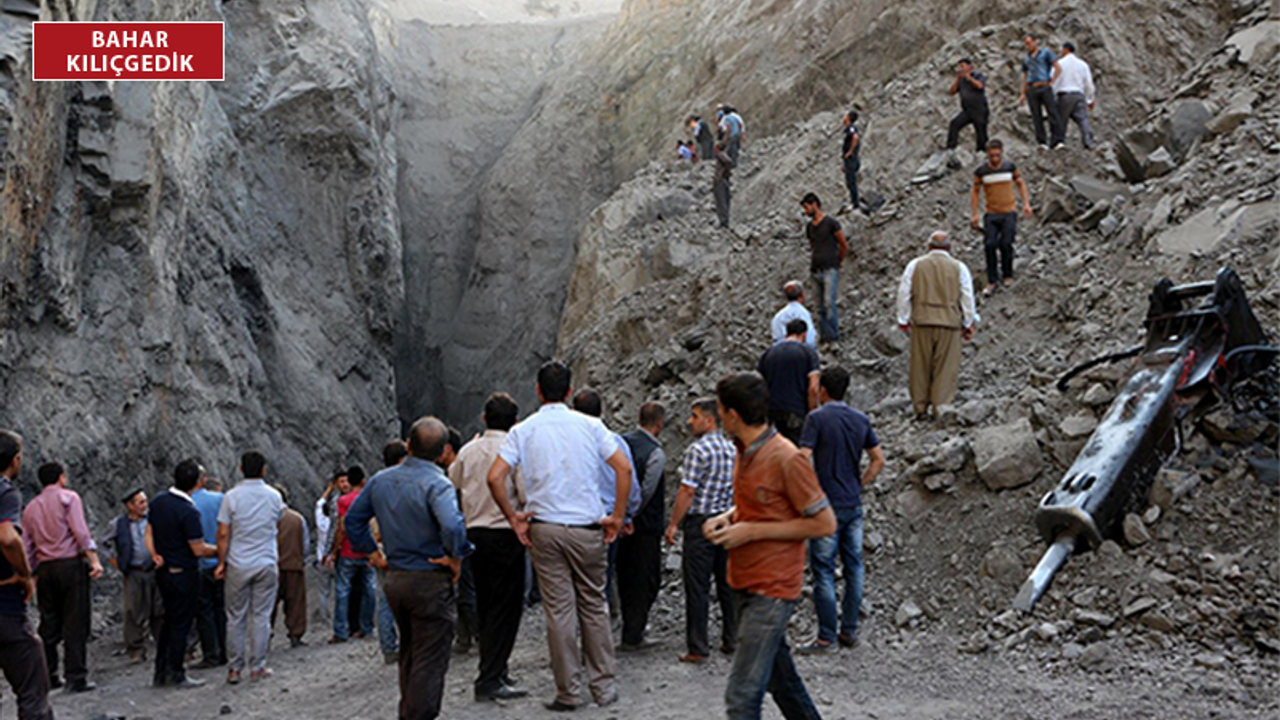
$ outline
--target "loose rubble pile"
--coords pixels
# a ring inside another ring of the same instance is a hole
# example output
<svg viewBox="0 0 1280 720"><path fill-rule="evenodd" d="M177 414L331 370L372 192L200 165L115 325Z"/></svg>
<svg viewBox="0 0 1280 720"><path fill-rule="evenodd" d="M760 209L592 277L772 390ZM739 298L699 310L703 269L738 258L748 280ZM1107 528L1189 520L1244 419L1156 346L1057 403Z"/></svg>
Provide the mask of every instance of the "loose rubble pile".
<svg viewBox="0 0 1280 720"><path fill-rule="evenodd" d="M936 226L952 231L960 258L981 273L981 240L966 230L971 152L958 152L964 170L950 169L948 154L901 138L935 100L926 98L870 118L864 148L865 185L889 200L874 216L841 215L855 254L842 279L842 342L822 349L824 363L840 363L855 375L851 401L870 412L887 450L888 466L868 496L867 642L898 646L946 637L959 653L1002 654L1057 671L1166 682L1172 669L1190 692L1216 693L1241 706L1274 705L1280 635L1280 494L1277 484L1275 398L1269 415L1218 410L1206 417L1158 477L1148 502L1098 551L1072 558L1031 617L1011 611L1011 600L1043 549L1031 522L1039 498L1062 477L1131 371L1125 363L1085 372L1065 395L1052 386L1058 375L1078 362L1132 345L1142 338L1147 293L1164 276L1179 282L1210 279L1220 265L1240 271L1255 311L1274 341L1280 323L1280 253L1276 245L1280 143L1273 43L1258 28L1274 22L1259 3L1235 3L1238 18L1216 47L1194 59L1171 94L1129 86L1150 110L1126 126L1104 119L1098 151L1037 152L1027 144L1026 118L1007 112L993 129L1030 183L1039 217L1020 226L1016 285L981 303L982 324L964 354L958 403L935 424L912 421L906 391L906 340L894 327L893 300L899 274ZM641 400L659 399L680 413L727 371L755 367L786 279L807 277L808 256L797 199L812 188L834 209L843 197L835 154L838 113L827 113L749 145L736 178L733 230L713 229L709 168L654 163L594 214L583 236L559 347L585 382L604 389L614 424L629 423ZM679 635L678 556L671 555L659 625ZM866 104L879 108L921 79L908 76L887 86ZM663 438L675 459L690 437L673 422ZM803 602L794 636L808 638L815 625L811 605ZM999 25L974 34L990 42L1016 36L1016 29ZM942 68L972 37L940 50L928 65Z"/></svg>

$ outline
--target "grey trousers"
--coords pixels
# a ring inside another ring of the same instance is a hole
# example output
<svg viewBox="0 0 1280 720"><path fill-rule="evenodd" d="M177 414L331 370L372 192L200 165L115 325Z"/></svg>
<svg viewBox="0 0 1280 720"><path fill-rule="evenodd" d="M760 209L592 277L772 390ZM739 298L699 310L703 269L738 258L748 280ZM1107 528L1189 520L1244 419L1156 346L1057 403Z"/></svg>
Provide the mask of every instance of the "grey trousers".
<svg viewBox="0 0 1280 720"><path fill-rule="evenodd" d="M158 639L163 615L163 604L156 583L154 570L131 569L123 578L123 633L127 650L134 651L144 649L149 633Z"/></svg>
<svg viewBox="0 0 1280 720"><path fill-rule="evenodd" d="M271 632L271 613L275 603L279 579L278 566L273 564L262 568L242 569L228 566L226 575L227 650L230 670L243 671L247 664L251 671L260 671L266 667L266 658Z"/></svg>
<svg viewBox="0 0 1280 720"><path fill-rule="evenodd" d="M716 180L713 185L713 191L716 213L720 228L728 228L730 223L731 188L729 179Z"/></svg>
<svg viewBox="0 0 1280 720"><path fill-rule="evenodd" d="M1080 129L1082 137L1082 144L1085 149L1090 149L1095 145L1088 115L1088 105L1083 93L1072 93L1061 93L1057 95L1057 99L1062 126L1062 136L1065 141L1068 120L1074 121Z"/></svg>
<svg viewBox="0 0 1280 720"><path fill-rule="evenodd" d="M581 703L581 668L576 629L581 629L581 655L585 661L590 692L597 703L606 704L617 697L614 648L604 590L607 565L607 550L600 528L583 528L535 522L530 527L531 553L543 598L552 668L557 690L556 699L562 703L576 705Z"/></svg>

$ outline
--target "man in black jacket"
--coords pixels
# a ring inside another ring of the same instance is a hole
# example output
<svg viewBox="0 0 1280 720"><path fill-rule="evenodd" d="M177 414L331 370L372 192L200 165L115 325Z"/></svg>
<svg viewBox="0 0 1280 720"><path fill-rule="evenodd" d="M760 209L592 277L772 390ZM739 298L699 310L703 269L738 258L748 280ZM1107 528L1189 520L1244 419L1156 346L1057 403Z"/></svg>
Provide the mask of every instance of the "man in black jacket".
<svg viewBox="0 0 1280 720"><path fill-rule="evenodd" d="M641 505L633 520L633 532L620 540L618 556L618 578L623 624L620 650L640 649L646 645L644 635L650 609L659 592L661 579L661 541L665 527L665 473L666 457L658 437L665 425L665 408L657 402L646 402L640 409L639 428L623 436L634 458L637 476L641 482Z"/></svg>

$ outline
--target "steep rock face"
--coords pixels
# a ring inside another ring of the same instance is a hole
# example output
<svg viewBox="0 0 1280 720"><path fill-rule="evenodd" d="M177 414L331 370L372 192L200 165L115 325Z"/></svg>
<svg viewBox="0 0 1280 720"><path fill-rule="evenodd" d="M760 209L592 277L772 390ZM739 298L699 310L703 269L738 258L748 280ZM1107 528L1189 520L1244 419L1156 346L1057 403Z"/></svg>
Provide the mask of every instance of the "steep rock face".
<svg viewBox="0 0 1280 720"><path fill-rule="evenodd" d="M3 268L0 353L5 398L0 423L27 436L29 462L68 460L73 481L88 492L90 513L104 519L125 486L163 487L177 460L195 454L217 475L234 478L238 452L255 446L268 453L276 478L295 487L311 486L335 464L371 455L396 430L391 347L402 291L390 86L361 3L347 0L315 4L288 1L226 4L216 16L205 2L168 2L145 11L130 4L66 0L46 6L47 20L218 19L227 21L227 83L30 83L25 61L10 65L13 119L4 160L5 190L0 226L0 264Z"/></svg>

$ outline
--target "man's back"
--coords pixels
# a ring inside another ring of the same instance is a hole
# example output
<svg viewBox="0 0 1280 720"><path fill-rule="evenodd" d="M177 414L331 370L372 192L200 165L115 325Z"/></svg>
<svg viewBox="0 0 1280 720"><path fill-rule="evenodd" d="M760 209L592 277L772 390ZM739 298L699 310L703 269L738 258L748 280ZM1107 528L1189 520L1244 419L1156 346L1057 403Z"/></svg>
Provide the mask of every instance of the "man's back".
<svg viewBox="0 0 1280 720"><path fill-rule="evenodd" d="M541 520L569 525L591 525L601 520L600 461L610 457L619 450L618 440L599 420L571 410L562 403L549 403L512 429L499 453L508 465L520 467L524 474L527 496L526 510Z"/></svg>
<svg viewBox="0 0 1280 720"><path fill-rule="evenodd" d="M771 347L761 357L757 368L768 384L771 410L786 410L802 417L808 412L808 396L809 376L820 369L820 361L816 351L807 345L793 340L788 340Z"/></svg>
<svg viewBox="0 0 1280 720"><path fill-rule="evenodd" d="M867 416L842 402L832 401L809 414L801 438L801 447L812 449L814 466L821 486L834 508L841 509L861 507L860 465L863 450L879 446L879 441Z"/></svg>
<svg viewBox="0 0 1280 720"><path fill-rule="evenodd" d="M917 259L912 277L911 316L913 325L956 328L964 327L960 302L961 296L961 274L959 262L942 252L931 252Z"/></svg>
<svg viewBox="0 0 1280 720"><path fill-rule="evenodd" d="M448 470L448 476L459 492L462 512L468 528L483 528L510 529L509 524L487 486L487 474L508 434L506 431L488 429L484 434L468 443L459 451L455 460ZM523 508L525 495L523 477L518 469L513 471L507 481L507 493L516 508Z"/></svg>
<svg viewBox="0 0 1280 720"><path fill-rule="evenodd" d="M191 493L191 498L200 514L205 543L216 544L216 538L218 526L218 516L224 496L223 492L215 492L202 488ZM201 558L201 565L210 568L216 567L217 557Z"/></svg>
<svg viewBox="0 0 1280 720"><path fill-rule="evenodd" d="M84 519L82 502L76 492L51 484L29 502L23 513L24 538L34 561L38 562L76 556L78 552L76 534L87 544L89 532Z"/></svg>
<svg viewBox="0 0 1280 720"><path fill-rule="evenodd" d="M307 538L307 530L305 520L301 514L291 508L285 507L278 525L277 545L278 549L278 563L281 570L291 570L300 571L305 569L305 562Z"/></svg>
<svg viewBox="0 0 1280 720"><path fill-rule="evenodd" d="M148 517L152 532L155 551L164 559L165 565L172 567L196 568L197 558L188 543L192 540L200 540L203 536L200 514L191 501L170 491L160 493L150 504Z"/></svg>
<svg viewBox="0 0 1280 720"><path fill-rule="evenodd" d="M225 494L217 520L230 526L231 535L227 559L228 565L243 569L264 567L278 564L278 547L277 538L279 525L284 509L283 500L279 492L268 486L260 479L247 479Z"/></svg>
<svg viewBox="0 0 1280 720"><path fill-rule="evenodd" d="M805 344L817 348L817 335L811 314L803 304L798 301L792 301L779 310L770 323L773 343L777 344L783 342L786 338L786 326L789 321L795 319L802 319L807 323L806 339Z"/></svg>
<svg viewBox="0 0 1280 720"><path fill-rule="evenodd" d="M22 504L21 493L6 477L0 475L0 523L11 523L17 528L21 527ZM25 590L22 584L0 585L0 616L26 616ZM8 580L15 575L15 569L4 554L0 552L0 583Z"/></svg>
<svg viewBox="0 0 1280 720"><path fill-rule="evenodd" d="M444 566L430 564L429 559L449 555L460 557L466 544L465 523L457 505L455 489L442 470L433 463L410 456L400 465L387 468L375 474L347 513L352 520L348 523L349 538L358 541L368 530L358 532L352 528L371 516L377 520L387 561L393 569L414 572L446 570Z"/></svg>

